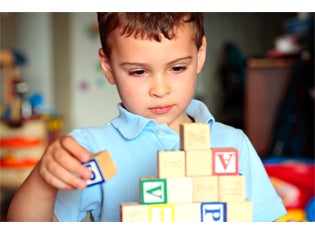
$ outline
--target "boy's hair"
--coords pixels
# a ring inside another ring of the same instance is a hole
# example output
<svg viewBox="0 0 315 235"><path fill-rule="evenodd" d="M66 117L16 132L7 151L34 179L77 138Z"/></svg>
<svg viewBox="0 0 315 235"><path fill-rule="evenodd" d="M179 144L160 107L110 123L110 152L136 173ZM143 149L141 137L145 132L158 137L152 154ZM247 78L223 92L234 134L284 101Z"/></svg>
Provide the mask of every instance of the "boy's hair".
<svg viewBox="0 0 315 235"><path fill-rule="evenodd" d="M119 27L120 36L125 35L126 37L133 36L136 38L155 40L159 42L161 41L161 35L170 40L176 37L176 28L183 26L186 23L191 23L194 30L194 37L193 39L198 50L202 44L202 39L204 35L203 18L203 14L201 13L161 13L134 13L130 12L128 13L97 13L98 24L100 36L101 44L105 54L110 57L111 52L109 42L109 35Z"/></svg>

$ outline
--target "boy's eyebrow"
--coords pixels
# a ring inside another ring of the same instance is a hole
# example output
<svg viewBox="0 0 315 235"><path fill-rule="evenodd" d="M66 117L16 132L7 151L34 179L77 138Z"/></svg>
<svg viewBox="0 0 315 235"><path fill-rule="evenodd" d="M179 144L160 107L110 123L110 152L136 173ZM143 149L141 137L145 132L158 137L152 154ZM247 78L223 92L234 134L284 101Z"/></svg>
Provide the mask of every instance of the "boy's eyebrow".
<svg viewBox="0 0 315 235"><path fill-rule="evenodd" d="M145 63L129 62L131 63L127 62L124 62L119 65L121 66L149 66L149 64ZM174 60L167 63L167 65L170 65L178 62L184 60L191 60L192 58L192 56L186 56L188 57L179 58Z"/></svg>
<svg viewBox="0 0 315 235"><path fill-rule="evenodd" d="M167 63L167 65L170 65L178 62L184 60L191 60L192 58L192 56L186 56L188 57L179 58L174 60Z"/></svg>

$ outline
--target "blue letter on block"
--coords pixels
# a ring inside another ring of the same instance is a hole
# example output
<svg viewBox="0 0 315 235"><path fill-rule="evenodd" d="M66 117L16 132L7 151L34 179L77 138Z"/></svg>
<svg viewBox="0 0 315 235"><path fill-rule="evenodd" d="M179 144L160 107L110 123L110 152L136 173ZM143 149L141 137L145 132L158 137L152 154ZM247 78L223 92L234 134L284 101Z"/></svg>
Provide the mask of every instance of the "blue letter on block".
<svg viewBox="0 0 315 235"><path fill-rule="evenodd" d="M105 182L104 178L98 165L97 161L95 159L91 159L90 161L84 164L87 167L91 169L92 173L92 177L88 180L87 184L87 188L88 187L92 186L96 184L100 184L104 182Z"/></svg>
<svg viewBox="0 0 315 235"><path fill-rule="evenodd" d="M226 202L202 202L201 205L201 221L204 222L226 222Z"/></svg>

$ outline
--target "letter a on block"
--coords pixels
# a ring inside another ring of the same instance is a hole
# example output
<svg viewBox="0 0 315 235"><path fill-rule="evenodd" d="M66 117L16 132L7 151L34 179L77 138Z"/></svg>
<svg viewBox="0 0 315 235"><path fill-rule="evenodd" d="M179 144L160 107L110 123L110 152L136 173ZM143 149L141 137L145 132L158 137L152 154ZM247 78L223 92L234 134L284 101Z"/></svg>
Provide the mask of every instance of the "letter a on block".
<svg viewBox="0 0 315 235"><path fill-rule="evenodd" d="M165 179L151 178L153 179L144 178L146 179L141 179L141 203L144 204L162 204L167 202L166 191L166 181Z"/></svg>
<svg viewBox="0 0 315 235"><path fill-rule="evenodd" d="M226 207L226 202L202 202L201 205L201 221L204 222L226 222L226 212L227 214Z"/></svg>
<svg viewBox="0 0 315 235"><path fill-rule="evenodd" d="M238 165L238 153L237 149L233 148L212 148L213 154L212 153L213 159L213 175L237 175L239 174Z"/></svg>

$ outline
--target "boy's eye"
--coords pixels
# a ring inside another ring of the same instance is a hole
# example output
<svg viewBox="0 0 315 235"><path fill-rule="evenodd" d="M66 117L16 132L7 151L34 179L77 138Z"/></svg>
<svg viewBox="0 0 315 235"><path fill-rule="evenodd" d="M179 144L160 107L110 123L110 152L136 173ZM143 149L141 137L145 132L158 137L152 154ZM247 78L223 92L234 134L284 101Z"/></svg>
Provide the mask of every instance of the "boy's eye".
<svg viewBox="0 0 315 235"><path fill-rule="evenodd" d="M145 71L146 70L142 70L138 69L140 70L132 70L128 72L130 76L140 76L144 75Z"/></svg>
<svg viewBox="0 0 315 235"><path fill-rule="evenodd" d="M173 66L171 69L172 71L177 73L185 70L187 68L184 66Z"/></svg>

